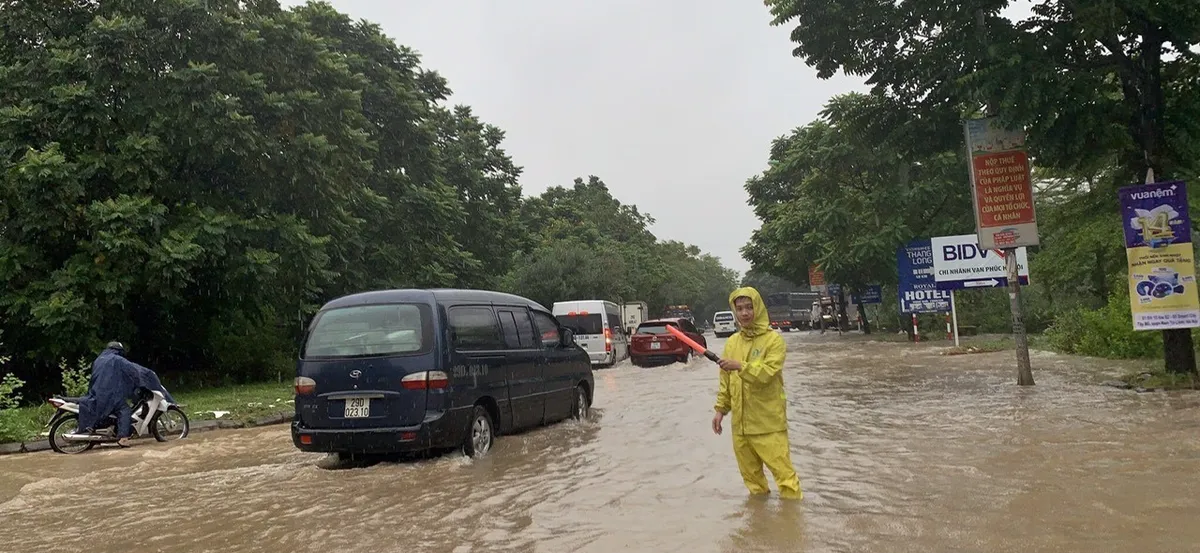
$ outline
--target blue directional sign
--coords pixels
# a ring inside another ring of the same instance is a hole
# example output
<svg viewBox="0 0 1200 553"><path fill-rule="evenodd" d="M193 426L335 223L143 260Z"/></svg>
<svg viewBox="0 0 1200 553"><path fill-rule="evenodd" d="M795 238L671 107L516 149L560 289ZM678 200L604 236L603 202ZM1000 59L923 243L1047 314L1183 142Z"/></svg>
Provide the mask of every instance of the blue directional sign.
<svg viewBox="0 0 1200 553"><path fill-rule="evenodd" d="M869 304L878 304L882 303L882 289L881 285L868 285L864 291L860 294L852 294L852 303L864 305Z"/></svg>
<svg viewBox="0 0 1200 553"><path fill-rule="evenodd" d="M923 239L914 241L897 250L897 262L899 282L898 293L900 313L933 313L950 311L951 306L950 291L939 290L934 277L934 257L931 239Z"/></svg>
<svg viewBox="0 0 1200 553"><path fill-rule="evenodd" d="M829 297L838 298L840 294L842 289L840 284L829 283L827 286L828 294Z"/></svg>

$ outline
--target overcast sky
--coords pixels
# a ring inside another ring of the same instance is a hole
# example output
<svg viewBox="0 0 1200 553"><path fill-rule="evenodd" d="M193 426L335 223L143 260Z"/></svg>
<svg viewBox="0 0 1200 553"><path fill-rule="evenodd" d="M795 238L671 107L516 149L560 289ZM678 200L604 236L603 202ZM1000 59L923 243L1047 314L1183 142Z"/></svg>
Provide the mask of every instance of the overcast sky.
<svg viewBox="0 0 1200 553"><path fill-rule="evenodd" d="M768 9L758 0L376 0L331 0L331 4L351 17L378 22L389 37L422 53L423 65L444 75L454 93L451 102L470 105L482 119L507 131L506 150L524 170L521 184L525 195L535 195L553 185L569 186L575 177L599 176L621 202L634 204L657 219L652 231L661 239L676 239L696 245L741 273L750 267L738 253L759 223L747 203L744 180L765 168L770 140L812 120L830 96L853 90L867 90L860 79L839 77L823 82L800 60L791 56L790 28L771 27Z"/></svg>

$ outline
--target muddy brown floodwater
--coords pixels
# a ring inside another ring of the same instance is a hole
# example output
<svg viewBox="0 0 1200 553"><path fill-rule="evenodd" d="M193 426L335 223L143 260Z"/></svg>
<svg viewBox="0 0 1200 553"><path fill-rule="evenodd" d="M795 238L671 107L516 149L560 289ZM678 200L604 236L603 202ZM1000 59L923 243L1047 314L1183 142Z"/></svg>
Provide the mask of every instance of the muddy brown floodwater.
<svg viewBox="0 0 1200 553"><path fill-rule="evenodd" d="M651 370L624 366L597 371L594 421L566 423L499 440L489 459L471 462L456 455L343 470L323 469L322 456L294 451L286 426L196 434L188 440L166 444L143 443L129 450L102 449L75 456L44 453L0 457L0 551L173 552L495 552L794 552L841 551L916 552L1078 551L1086 553L1196 551L1200 546L1200 395L1140 394L1095 385L1114 365L1035 352L1036 388L1015 387L1011 352L950 357L929 346L874 342L848 336L788 334L789 354L785 377L789 392L792 450L806 496L802 503L748 500L732 456L729 434L714 436L709 428L718 370L705 359Z"/></svg>

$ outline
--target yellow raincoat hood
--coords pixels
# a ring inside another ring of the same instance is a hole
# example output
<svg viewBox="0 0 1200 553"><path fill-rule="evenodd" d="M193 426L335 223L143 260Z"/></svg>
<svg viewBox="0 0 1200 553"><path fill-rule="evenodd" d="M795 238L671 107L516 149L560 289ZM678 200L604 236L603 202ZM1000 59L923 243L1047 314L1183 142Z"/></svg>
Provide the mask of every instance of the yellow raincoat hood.
<svg viewBox="0 0 1200 553"><path fill-rule="evenodd" d="M764 301L758 291L752 287L742 287L733 291L729 296L729 300L730 309L736 313L735 300L740 297L748 297L752 300L754 312L754 321L749 327L743 326L738 322L741 327L739 332L748 339L771 331L769 315Z"/></svg>

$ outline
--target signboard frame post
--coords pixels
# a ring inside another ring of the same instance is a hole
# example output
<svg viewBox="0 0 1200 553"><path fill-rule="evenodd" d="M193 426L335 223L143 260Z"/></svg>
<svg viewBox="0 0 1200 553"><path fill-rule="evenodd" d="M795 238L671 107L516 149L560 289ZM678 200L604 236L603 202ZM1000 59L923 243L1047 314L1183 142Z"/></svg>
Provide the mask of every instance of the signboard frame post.
<svg viewBox="0 0 1200 553"><path fill-rule="evenodd" d="M953 338L956 347L960 346L960 338L956 306L955 297L955 291L951 290L950 294L951 314L953 329Z"/></svg>
<svg viewBox="0 0 1200 553"><path fill-rule="evenodd" d="M988 249L1002 248L1006 254L1006 271L1017 363L1017 385L1034 386L1026 331L1024 323L1016 248L1039 245L1030 168L1024 146L1024 132L1000 127L998 117L985 117L965 121L964 126L970 170L973 209L976 222L976 232L980 245Z"/></svg>

